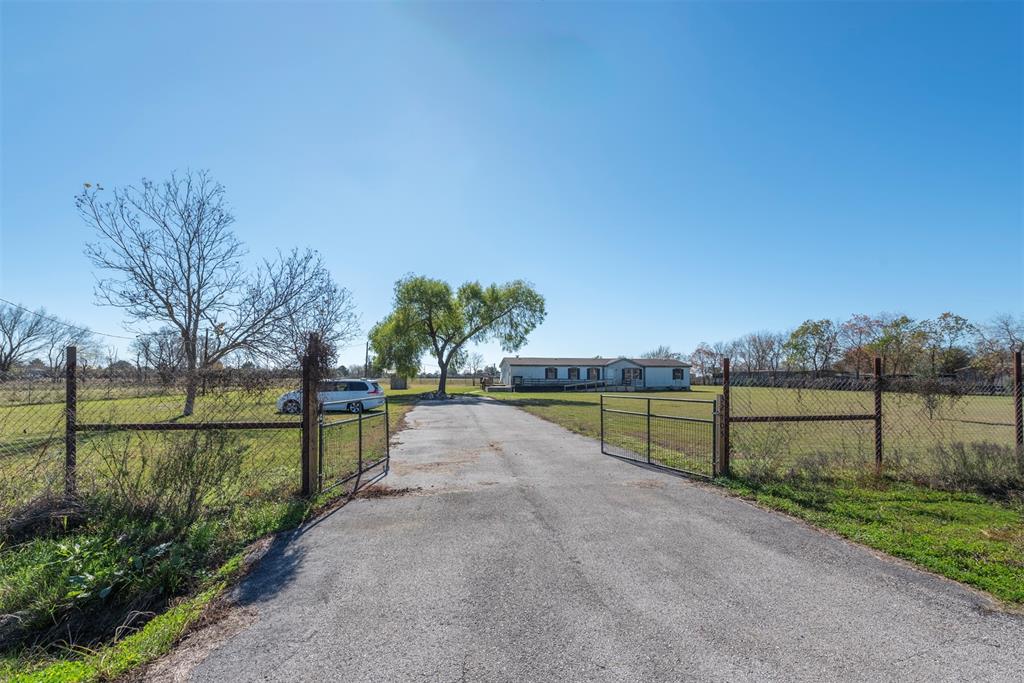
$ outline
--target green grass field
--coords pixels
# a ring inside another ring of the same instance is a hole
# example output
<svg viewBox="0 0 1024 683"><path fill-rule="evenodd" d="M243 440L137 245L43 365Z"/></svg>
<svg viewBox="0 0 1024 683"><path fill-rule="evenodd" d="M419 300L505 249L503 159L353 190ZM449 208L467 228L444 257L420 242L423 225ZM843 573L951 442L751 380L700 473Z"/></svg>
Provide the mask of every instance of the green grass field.
<svg viewBox="0 0 1024 683"><path fill-rule="evenodd" d="M1011 477L1016 470L1013 454L1013 408L1010 396L968 396L931 407L916 395L887 393L883 397L883 439L885 464L894 471L903 471L912 476L929 477L957 464L941 460L955 444L988 444L1003 450L994 450L983 466L996 469L992 476ZM874 464L874 424L870 421L851 422L732 423L731 436L733 462L738 469L790 468L796 466L825 466L852 472ZM732 387L731 415L867 414L873 412L873 395L869 392ZM527 411L595 439L600 436L599 394L558 392L514 393L492 392L488 396L517 405ZM605 396L606 408L645 413L647 398L651 399L651 413L710 419L713 408L710 404L676 401L671 399L714 399L720 396L722 387L696 387L690 392L635 393ZM652 423L653 447L659 459L669 466L687 465L692 471L706 442L704 431L683 429L683 423L653 419ZM606 413L605 440L624 449L643 453L646 447L646 418ZM709 473L710 462L697 471Z"/></svg>
<svg viewBox="0 0 1024 683"><path fill-rule="evenodd" d="M282 430L232 430L231 435L246 450L237 495L252 497L279 498L294 492L300 485L301 464L299 458L300 431L297 417L277 413L275 403L277 397L295 387L287 384L254 390L218 390L197 398L193 416L181 417L184 395L179 392L158 393L151 387L83 387L79 394L77 417L79 423L253 421L281 422ZM59 491L64 483L64 403L62 390L33 393L35 401L45 395L50 402L18 402L0 399L0 518L46 491ZM101 486L119 450L135 444L140 451L166 441L182 437L185 432L79 432L77 454L80 486ZM325 474L328 479L342 475L356 466L356 426L348 425L330 429L325 444ZM396 429L416 396L436 386L423 383L404 390L385 390L389 399L391 429ZM368 457L383 449L383 430L381 421L367 418ZM351 417L346 413L328 413L330 422ZM451 393L473 391L473 386L452 386Z"/></svg>

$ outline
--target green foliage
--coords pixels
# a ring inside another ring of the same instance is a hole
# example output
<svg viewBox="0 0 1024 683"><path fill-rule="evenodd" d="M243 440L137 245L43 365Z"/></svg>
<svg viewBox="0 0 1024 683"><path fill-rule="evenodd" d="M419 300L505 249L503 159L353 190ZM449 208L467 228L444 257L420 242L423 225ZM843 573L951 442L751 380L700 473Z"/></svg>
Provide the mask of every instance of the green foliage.
<svg viewBox="0 0 1024 683"><path fill-rule="evenodd" d="M820 320L808 320L803 323L792 332L784 347L790 365L799 368L810 368L816 371L829 369L838 358L840 350L839 339L839 328L833 321L826 319Z"/></svg>
<svg viewBox="0 0 1024 683"><path fill-rule="evenodd" d="M413 376L419 371L421 358L428 352L436 359L441 371L441 390L449 368L458 366L465 352L465 344L497 340L505 352L512 352L522 347L528 336L544 319L546 312L544 298L523 280L485 286L477 282L464 283L455 293L445 281L410 275L396 282L393 312L371 329L370 338L375 355L374 365L391 369L401 376Z"/></svg>

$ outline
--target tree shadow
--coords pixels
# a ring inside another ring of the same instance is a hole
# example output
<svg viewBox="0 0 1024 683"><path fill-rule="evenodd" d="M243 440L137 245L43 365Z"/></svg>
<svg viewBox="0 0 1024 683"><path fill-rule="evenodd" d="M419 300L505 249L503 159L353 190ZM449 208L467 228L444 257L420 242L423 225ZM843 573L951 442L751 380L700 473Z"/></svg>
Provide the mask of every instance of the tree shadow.
<svg viewBox="0 0 1024 683"><path fill-rule="evenodd" d="M266 547L254 559L255 567L229 593L239 606L249 606L267 602L295 581L299 568L310 551L298 543L304 536L345 508L359 493L384 477L385 473L381 472L359 477L352 481L352 490L327 504L327 509L293 529L277 533Z"/></svg>

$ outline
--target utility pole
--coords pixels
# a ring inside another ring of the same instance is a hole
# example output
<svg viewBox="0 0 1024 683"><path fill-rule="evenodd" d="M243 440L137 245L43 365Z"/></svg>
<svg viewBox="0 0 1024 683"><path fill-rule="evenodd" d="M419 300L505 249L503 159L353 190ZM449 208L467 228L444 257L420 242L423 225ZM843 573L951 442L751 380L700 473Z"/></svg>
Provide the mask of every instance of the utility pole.
<svg viewBox="0 0 1024 683"><path fill-rule="evenodd" d="M369 367L369 342L367 339L365 347L364 373L364 378L370 378Z"/></svg>

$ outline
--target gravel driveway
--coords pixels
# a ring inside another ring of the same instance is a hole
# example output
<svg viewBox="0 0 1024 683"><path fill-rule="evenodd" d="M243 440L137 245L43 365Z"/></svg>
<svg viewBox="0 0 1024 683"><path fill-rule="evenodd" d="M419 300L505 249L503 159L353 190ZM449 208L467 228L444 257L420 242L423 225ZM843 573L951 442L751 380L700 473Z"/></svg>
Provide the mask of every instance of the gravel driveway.
<svg viewBox="0 0 1024 683"><path fill-rule="evenodd" d="M979 594L685 479L652 471L600 455L597 443L506 405L483 399L463 399L442 404L421 404L409 413L386 485L421 489L404 495L357 500L277 544L238 591L248 620L190 668L195 681L400 681L951 680L1021 680L1024 663L1024 618L1000 612Z"/></svg>

